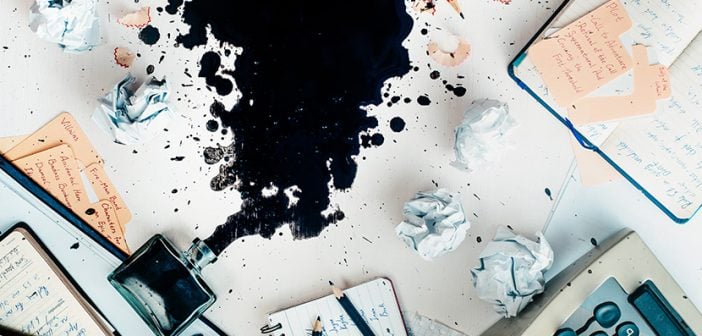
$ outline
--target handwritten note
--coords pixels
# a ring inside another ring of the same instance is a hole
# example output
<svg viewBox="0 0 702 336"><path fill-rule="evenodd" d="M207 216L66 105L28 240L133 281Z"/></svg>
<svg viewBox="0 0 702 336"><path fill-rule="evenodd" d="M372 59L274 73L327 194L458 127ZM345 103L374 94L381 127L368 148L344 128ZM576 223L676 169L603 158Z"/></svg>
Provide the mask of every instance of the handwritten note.
<svg viewBox="0 0 702 336"><path fill-rule="evenodd" d="M334 297L330 295L277 313L271 314L269 318L272 326L280 322L283 328L278 331L280 335L293 336L310 336L312 332L312 326L317 316L321 316L323 323L323 336L356 336L360 334L348 315L344 311ZM405 327L391 283L385 279L377 279L344 291L347 296L354 304L376 335L397 336L407 336Z"/></svg>
<svg viewBox="0 0 702 336"><path fill-rule="evenodd" d="M88 200L86 189L81 177L77 161L69 145L63 144L14 161L12 162L37 183L108 239L125 252L129 251L128 247L124 238L124 229L119 220L119 215L115 205L117 193L111 192L112 187L105 184L105 192L99 182L107 181L101 168L98 173L92 173L89 169L91 183L95 187L96 195L108 197L93 204ZM102 167L98 162L89 167ZM118 204L123 204L120 197ZM126 207L121 207L128 213ZM99 177L94 179L93 174Z"/></svg>
<svg viewBox="0 0 702 336"><path fill-rule="evenodd" d="M632 59L625 49L620 40L620 36L631 28L632 22L621 4L616 0L612 0L549 37L537 43L530 47L527 54L541 75L553 98L560 106L569 106L574 102L606 84L630 70L633 64Z"/></svg>
<svg viewBox="0 0 702 336"><path fill-rule="evenodd" d="M702 109L702 34L691 43L670 69L673 94L663 111L650 118L628 120L617 127L600 148L632 177L677 218L684 219L691 217L702 204L702 117L699 113Z"/></svg>
<svg viewBox="0 0 702 336"><path fill-rule="evenodd" d="M28 335L80 336L95 335L107 335L84 309L78 301L28 239L22 231L14 231L0 242L0 325Z"/></svg>

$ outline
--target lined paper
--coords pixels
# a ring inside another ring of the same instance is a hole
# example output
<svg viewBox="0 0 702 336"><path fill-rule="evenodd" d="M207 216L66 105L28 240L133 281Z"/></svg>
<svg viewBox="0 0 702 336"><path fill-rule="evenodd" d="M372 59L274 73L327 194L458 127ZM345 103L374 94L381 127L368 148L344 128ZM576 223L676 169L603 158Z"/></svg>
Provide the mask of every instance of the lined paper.
<svg viewBox="0 0 702 336"><path fill-rule="evenodd" d="M280 323L282 328L277 335L294 336L310 336L312 332L312 326L318 315L322 318L324 336L357 336L361 334L332 294L325 297L270 315L269 319L272 325ZM390 336L407 336L407 334L394 291L390 282L386 279L380 278L343 291L359 311L375 334L379 336L383 335Z"/></svg>
<svg viewBox="0 0 702 336"><path fill-rule="evenodd" d="M29 335L79 336L96 335L106 335L103 331L94 321L51 268L44 259L21 231L13 231L0 242L0 325L7 328Z"/></svg>
<svg viewBox="0 0 702 336"><path fill-rule="evenodd" d="M702 113L702 46L702 35L695 39L670 69L673 96L654 117L629 120L621 123L612 133L600 148L678 218L690 218L702 203Z"/></svg>

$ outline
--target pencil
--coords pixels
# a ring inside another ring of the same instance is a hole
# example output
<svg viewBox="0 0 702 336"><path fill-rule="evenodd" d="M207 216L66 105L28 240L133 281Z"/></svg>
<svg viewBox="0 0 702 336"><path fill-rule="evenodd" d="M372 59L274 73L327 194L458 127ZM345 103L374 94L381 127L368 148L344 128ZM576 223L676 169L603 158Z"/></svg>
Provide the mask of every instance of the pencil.
<svg viewBox="0 0 702 336"><path fill-rule="evenodd" d="M458 0L447 0L449 3L460 16L463 20L464 18L464 16L460 7Z"/></svg>
<svg viewBox="0 0 702 336"><path fill-rule="evenodd" d="M314 323L313 327L312 336L322 336L322 330L323 330L320 316L318 316Z"/></svg>
<svg viewBox="0 0 702 336"><path fill-rule="evenodd" d="M366 322L352 303L340 289L334 286L333 282L329 281L329 283L335 296L342 307L349 316L359 330L363 336L375 336L375 335Z"/></svg>

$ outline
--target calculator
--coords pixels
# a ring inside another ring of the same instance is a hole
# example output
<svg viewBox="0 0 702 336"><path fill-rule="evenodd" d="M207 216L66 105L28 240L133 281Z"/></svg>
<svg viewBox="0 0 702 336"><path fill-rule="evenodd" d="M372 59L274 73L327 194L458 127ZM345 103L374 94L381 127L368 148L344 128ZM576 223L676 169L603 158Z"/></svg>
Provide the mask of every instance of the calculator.
<svg viewBox="0 0 702 336"><path fill-rule="evenodd" d="M655 284L650 280L645 282L631 294L627 293L614 277L610 277L594 292L585 301L566 321L553 336L575 336L579 335L598 336L645 336L668 335L695 335L685 322L670 305Z"/></svg>
<svg viewBox="0 0 702 336"><path fill-rule="evenodd" d="M480 335L485 336L687 336L702 335L702 315L636 233L629 230L622 230L594 248L546 283L545 293L536 297L518 317L500 320Z"/></svg>

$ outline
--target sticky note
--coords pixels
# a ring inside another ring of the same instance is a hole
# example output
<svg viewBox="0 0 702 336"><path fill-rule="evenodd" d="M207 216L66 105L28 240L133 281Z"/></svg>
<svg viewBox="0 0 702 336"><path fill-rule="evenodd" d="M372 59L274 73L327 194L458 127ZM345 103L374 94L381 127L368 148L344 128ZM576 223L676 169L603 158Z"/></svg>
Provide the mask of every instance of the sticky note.
<svg viewBox="0 0 702 336"><path fill-rule="evenodd" d="M569 106L577 100L585 96L630 70L633 65L632 59L625 49L620 39L620 35L632 28L632 22L622 5L619 1L612 0L569 25L530 47L527 54L541 76L555 102L561 106Z"/></svg>

